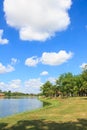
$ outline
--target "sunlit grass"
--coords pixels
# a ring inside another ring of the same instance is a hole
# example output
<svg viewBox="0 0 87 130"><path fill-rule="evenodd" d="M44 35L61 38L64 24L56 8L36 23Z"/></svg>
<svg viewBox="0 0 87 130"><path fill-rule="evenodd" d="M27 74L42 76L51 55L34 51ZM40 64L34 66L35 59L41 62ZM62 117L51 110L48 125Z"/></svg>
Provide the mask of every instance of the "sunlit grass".
<svg viewBox="0 0 87 130"><path fill-rule="evenodd" d="M45 107L38 110L33 111L31 112L27 112L19 114L5 118L0 119L0 130L87 130L87 97L72 97L74 98L70 98L62 99L61 98L55 99L44 99L44 101L45 101L51 104L52 105L45 106Z"/></svg>

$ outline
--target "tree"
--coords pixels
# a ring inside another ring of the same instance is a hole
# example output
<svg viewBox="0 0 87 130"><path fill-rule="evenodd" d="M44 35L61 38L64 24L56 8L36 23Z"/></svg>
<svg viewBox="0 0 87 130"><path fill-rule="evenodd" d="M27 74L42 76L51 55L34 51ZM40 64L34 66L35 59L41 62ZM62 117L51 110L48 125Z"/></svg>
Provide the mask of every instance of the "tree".
<svg viewBox="0 0 87 130"><path fill-rule="evenodd" d="M10 90L8 91L3 92L5 93L5 96L9 96L10 97L12 93L11 92Z"/></svg>
<svg viewBox="0 0 87 130"><path fill-rule="evenodd" d="M51 96L49 97L53 96L54 92L52 83L49 82L51 81L47 81L46 83L41 86L41 88L42 94L46 96L47 97L48 97Z"/></svg>
<svg viewBox="0 0 87 130"><path fill-rule="evenodd" d="M81 75L77 75L75 76L74 77L75 83L74 90L74 94L78 96L81 96L82 94L82 89L81 91L82 87L82 81L83 83L82 76Z"/></svg>
<svg viewBox="0 0 87 130"><path fill-rule="evenodd" d="M48 81L42 85L44 86L41 87L42 93L42 94L48 97L49 96L54 96L56 97L60 95L61 94L63 96L87 96L87 65L86 67L82 72L81 74L77 75L73 75L73 74L69 72L70 73L65 73L59 76L59 77L56 81L55 85L51 85L53 84Z"/></svg>
<svg viewBox="0 0 87 130"><path fill-rule="evenodd" d="M82 81L81 92L81 96L83 96L87 95L87 64L85 68L82 72L81 77Z"/></svg>
<svg viewBox="0 0 87 130"><path fill-rule="evenodd" d="M66 74L62 74L56 82L56 85L59 86L59 90L62 92L63 96L73 96L73 91L74 83L74 79L72 73L64 73Z"/></svg>

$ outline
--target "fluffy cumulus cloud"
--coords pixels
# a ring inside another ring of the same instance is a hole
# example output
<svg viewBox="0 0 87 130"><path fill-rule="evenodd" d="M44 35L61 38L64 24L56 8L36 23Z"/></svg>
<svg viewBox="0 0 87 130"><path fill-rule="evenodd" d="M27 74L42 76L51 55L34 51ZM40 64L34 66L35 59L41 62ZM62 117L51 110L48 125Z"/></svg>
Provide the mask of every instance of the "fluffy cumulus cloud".
<svg viewBox="0 0 87 130"><path fill-rule="evenodd" d="M39 74L42 76L48 75L48 72L46 71L44 71Z"/></svg>
<svg viewBox="0 0 87 130"><path fill-rule="evenodd" d="M67 53L66 51L62 50L58 52L59 53L53 52L49 53L45 52L42 54L41 62L44 64L49 65L53 65L51 66L55 65L59 65L62 64L70 59L72 56L73 55L72 52Z"/></svg>
<svg viewBox="0 0 87 130"><path fill-rule="evenodd" d="M35 93L36 94L40 92L40 85L41 87L43 83L42 83L40 78L36 78L34 79L30 79L23 82L19 79L15 79L10 81L6 83L7 82L0 82L0 89L3 91L9 91L9 90L13 92L21 92L25 93L23 92L28 93Z"/></svg>
<svg viewBox="0 0 87 130"><path fill-rule="evenodd" d="M0 44L5 45L3 44L8 44L9 41L5 38L1 38L3 37L3 32L4 32L1 28L0 30Z"/></svg>
<svg viewBox="0 0 87 130"><path fill-rule="evenodd" d="M0 74L2 74L14 71L14 67L10 65L4 66L1 62L0 64Z"/></svg>
<svg viewBox="0 0 87 130"><path fill-rule="evenodd" d="M26 87L27 91L27 92L32 93L39 93L40 91L40 86L44 83L42 83L40 78L35 78L37 79L30 79L26 81L25 80L24 86Z"/></svg>
<svg viewBox="0 0 87 130"><path fill-rule="evenodd" d="M9 82L9 87L15 89L20 87L21 85L21 80L19 79L15 79L17 80L11 80L13 81Z"/></svg>
<svg viewBox="0 0 87 130"><path fill-rule="evenodd" d="M87 63L82 63L82 66L81 64L80 68L85 69L87 69Z"/></svg>
<svg viewBox="0 0 87 130"><path fill-rule="evenodd" d="M71 58L72 58L73 54L72 52L68 52L68 53L64 50L62 50L58 52L44 52L41 57L38 58L36 57L27 58L25 62L25 65L30 66L35 66L39 63L41 63L47 65L55 66L60 65L66 62ZM46 71L45 73L47 73Z"/></svg>
<svg viewBox="0 0 87 130"><path fill-rule="evenodd" d="M27 58L25 62L25 65L30 66L36 66L38 64L39 60L38 58L34 56L34 57Z"/></svg>
<svg viewBox="0 0 87 130"><path fill-rule="evenodd" d="M4 0L4 7L5 17L8 25L9 25L19 30L20 38L23 40L31 40L29 41L36 40L43 41L55 35L55 32L62 31L66 29L70 23L70 18L68 12L68 11L70 8L72 3L71 0Z"/></svg>
<svg viewBox="0 0 87 130"><path fill-rule="evenodd" d="M21 80L19 79L14 79L16 80L11 80L11 81L6 83L4 82L0 82L0 89L3 91L9 91L9 90L13 92L17 91L21 91L21 85L22 87L21 82Z"/></svg>

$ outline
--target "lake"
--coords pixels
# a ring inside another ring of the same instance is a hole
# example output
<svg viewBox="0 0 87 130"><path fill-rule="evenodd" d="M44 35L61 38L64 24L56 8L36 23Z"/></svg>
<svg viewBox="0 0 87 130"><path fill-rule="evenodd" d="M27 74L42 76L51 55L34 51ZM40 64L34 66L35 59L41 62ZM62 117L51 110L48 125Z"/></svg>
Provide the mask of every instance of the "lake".
<svg viewBox="0 0 87 130"><path fill-rule="evenodd" d="M23 112L37 109L43 107L43 101L42 103L39 99L38 101L38 98L34 97L36 98L21 97L23 98L6 98L0 99L0 118L8 116L19 113Z"/></svg>

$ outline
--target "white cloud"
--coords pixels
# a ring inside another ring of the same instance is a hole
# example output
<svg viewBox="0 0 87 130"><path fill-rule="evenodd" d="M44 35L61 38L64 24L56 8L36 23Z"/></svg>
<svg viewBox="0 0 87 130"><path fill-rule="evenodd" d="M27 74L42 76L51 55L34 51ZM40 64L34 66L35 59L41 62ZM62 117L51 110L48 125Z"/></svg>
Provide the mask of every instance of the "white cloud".
<svg viewBox="0 0 87 130"><path fill-rule="evenodd" d="M14 65L18 62L20 61L15 58L11 58L11 63L6 65L3 65L0 61L0 74L2 74L14 71L15 70Z"/></svg>
<svg viewBox="0 0 87 130"><path fill-rule="evenodd" d="M87 63L81 63L83 64L79 67L83 69L87 68Z"/></svg>
<svg viewBox="0 0 87 130"><path fill-rule="evenodd" d="M56 82L56 78L52 77L48 77L50 78L46 79L52 83L55 83Z"/></svg>
<svg viewBox="0 0 87 130"><path fill-rule="evenodd" d="M37 57L33 56L35 57L28 58L26 59L25 64L25 65L30 66L36 66L37 65L39 61Z"/></svg>
<svg viewBox="0 0 87 130"><path fill-rule="evenodd" d="M40 58L39 56L39 58L34 56L26 59L25 61L25 65L29 66L33 66L31 67L38 65L36 64L41 63L47 65L55 66L60 65L66 62L71 58L72 58L73 54L72 52L67 53L65 50L62 50L56 53L57 52L44 52Z"/></svg>
<svg viewBox="0 0 87 130"><path fill-rule="evenodd" d="M21 61L19 59L15 58L11 58L11 65L15 65L19 63Z"/></svg>
<svg viewBox="0 0 87 130"><path fill-rule="evenodd" d="M7 82L0 82L0 90L5 91L9 91L9 90L13 92L17 92L30 93L36 93L34 94L40 93L40 86L44 83L42 83L40 78L34 78L36 79L32 79L26 80L26 81L22 83L23 82L19 79L15 79L10 81L6 83Z"/></svg>
<svg viewBox="0 0 87 130"><path fill-rule="evenodd" d="M0 82L0 88L5 86L5 83L4 82Z"/></svg>
<svg viewBox="0 0 87 130"><path fill-rule="evenodd" d="M43 41L52 36L54 36L56 32L62 31L66 29L70 23L70 18L68 12L68 11L70 8L72 3L71 0L4 0L4 10L7 23L9 25L13 27L18 29L19 30L20 38L23 40L36 40Z"/></svg>
<svg viewBox="0 0 87 130"><path fill-rule="evenodd" d="M35 78L37 79L30 79L26 81L25 80L24 86L27 87L27 92L32 93L39 93L40 91L40 87L42 84L41 79L39 78Z"/></svg>
<svg viewBox="0 0 87 130"><path fill-rule="evenodd" d="M0 82L0 90L4 90L2 89L6 87L6 85L4 82Z"/></svg>
<svg viewBox="0 0 87 130"><path fill-rule="evenodd" d="M15 58L11 58L11 64L13 65L17 63L19 61Z"/></svg>
<svg viewBox="0 0 87 130"><path fill-rule="evenodd" d="M9 87L13 89L19 88L21 85L21 80L19 79L15 79L17 80L11 80L13 81L9 82Z"/></svg>
<svg viewBox="0 0 87 130"><path fill-rule="evenodd" d="M3 44L8 44L9 41L6 39L1 37L3 37L3 31L4 30L0 29L0 44L5 45Z"/></svg>
<svg viewBox="0 0 87 130"><path fill-rule="evenodd" d="M14 70L13 66L9 65L5 66L1 63L0 64L0 74L2 74L14 71Z"/></svg>
<svg viewBox="0 0 87 130"><path fill-rule="evenodd" d="M44 71L39 74L42 76L48 75L48 72L46 71Z"/></svg>
<svg viewBox="0 0 87 130"><path fill-rule="evenodd" d="M71 58L72 58L72 54L73 56L72 52L67 53L66 51L62 50L57 53L55 52L51 52L49 53L45 52L42 54L41 61L43 64L50 65L55 66L53 65L58 65L62 64L66 62Z"/></svg>
<svg viewBox="0 0 87 130"><path fill-rule="evenodd" d="M22 92L21 91L21 86L22 88L21 81L20 79L14 79L16 80L11 80L11 81L6 83L4 82L0 82L0 89L3 91L9 91L9 90L13 92L18 91Z"/></svg>

